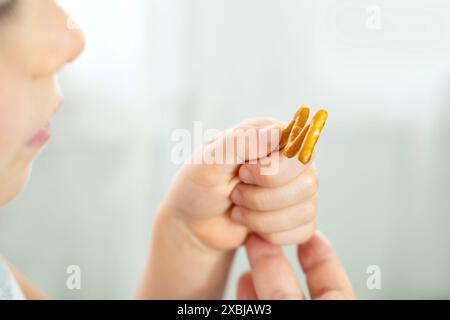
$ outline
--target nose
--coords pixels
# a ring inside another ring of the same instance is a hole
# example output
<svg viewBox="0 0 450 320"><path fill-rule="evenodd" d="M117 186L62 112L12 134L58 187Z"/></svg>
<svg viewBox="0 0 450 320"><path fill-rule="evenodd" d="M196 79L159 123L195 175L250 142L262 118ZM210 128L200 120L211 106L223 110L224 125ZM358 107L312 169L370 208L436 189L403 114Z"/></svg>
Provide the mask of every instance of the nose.
<svg viewBox="0 0 450 320"><path fill-rule="evenodd" d="M49 15L46 22L41 21L34 31L34 46L29 54L32 54L30 60L30 69L33 75L37 77L52 75L60 70L64 65L73 61L81 54L85 46L85 38L83 32L63 10L62 8L52 1L54 7L48 8L47 15Z"/></svg>
<svg viewBox="0 0 450 320"><path fill-rule="evenodd" d="M79 26L75 24L71 18L68 18L66 26L67 26L66 36L66 49L65 47L66 52L65 63L69 63L75 60L84 51L85 43L86 43L84 34Z"/></svg>

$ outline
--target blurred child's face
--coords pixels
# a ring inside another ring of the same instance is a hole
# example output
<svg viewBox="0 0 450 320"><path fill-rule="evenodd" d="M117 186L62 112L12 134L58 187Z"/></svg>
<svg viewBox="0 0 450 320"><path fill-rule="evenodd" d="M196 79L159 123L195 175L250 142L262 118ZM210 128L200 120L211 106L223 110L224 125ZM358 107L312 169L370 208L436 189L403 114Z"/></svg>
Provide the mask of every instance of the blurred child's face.
<svg viewBox="0 0 450 320"><path fill-rule="evenodd" d="M62 97L55 78L56 72L79 55L83 48L84 42L81 32L67 27L68 17L58 5L52 0L0 0L0 207L18 194L27 180L32 161L50 138L50 130L49 121L62 103Z"/></svg>

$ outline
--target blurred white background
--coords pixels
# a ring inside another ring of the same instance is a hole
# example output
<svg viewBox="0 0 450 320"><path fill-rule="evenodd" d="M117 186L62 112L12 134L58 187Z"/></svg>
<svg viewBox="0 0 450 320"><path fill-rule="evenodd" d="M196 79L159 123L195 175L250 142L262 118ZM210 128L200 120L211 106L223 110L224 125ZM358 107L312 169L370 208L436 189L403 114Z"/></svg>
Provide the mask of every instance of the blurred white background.
<svg viewBox="0 0 450 320"><path fill-rule="evenodd" d="M317 150L317 165L321 181L319 227L332 241L348 271L359 298L450 298L450 164L449 138L450 104L450 2L445 0L280 0L61 0L63 4L82 25L87 37L87 48L81 59L64 70L60 77L66 100L66 105L54 120L54 139L34 165L32 178L25 192L10 205L0 210L0 252L16 264L18 268L54 298L129 298L136 286L146 258L153 214L177 168L170 160L172 130L179 128L192 129L193 121L201 120L205 127L223 129L250 117L274 117L287 121L300 103L330 110L330 119ZM82 290L69 291L66 287L66 267L73 264L82 268ZM236 279L248 267L244 254L240 250L225 297L234 299ZM368 290L366 268L378 264L382 273L382 290ZM374 20L372 6L379 9L379 20ZM295 262L293 248L287 248L290 258Z"/></svg>

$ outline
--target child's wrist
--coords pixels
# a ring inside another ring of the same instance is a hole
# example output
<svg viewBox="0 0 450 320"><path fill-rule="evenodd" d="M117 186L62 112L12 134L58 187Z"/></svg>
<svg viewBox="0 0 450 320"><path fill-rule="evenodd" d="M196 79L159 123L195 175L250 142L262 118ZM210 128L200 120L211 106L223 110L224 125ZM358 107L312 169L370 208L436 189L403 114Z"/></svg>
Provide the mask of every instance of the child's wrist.
<svg viewBox="0 0 450 320"><path fill-rule="evenodd" d="M195 250L208 255L212 255L223 254L225 251L214 248L203 242L195 233L190 226L188 221L183 219L182 215L169 209L164 203L159 209L157 213L154 225L154 228L156 232L160 231L165 233L169 233L175 239L182 242L185 246L187 244Z"/></svg>

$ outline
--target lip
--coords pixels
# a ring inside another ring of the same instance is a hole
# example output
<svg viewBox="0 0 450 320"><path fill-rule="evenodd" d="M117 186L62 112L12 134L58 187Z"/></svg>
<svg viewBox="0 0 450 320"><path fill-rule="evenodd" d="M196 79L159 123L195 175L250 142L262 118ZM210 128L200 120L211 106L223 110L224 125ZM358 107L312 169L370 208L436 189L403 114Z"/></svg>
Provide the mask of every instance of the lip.
<svg viewBox="0 0 450 320"><path fill-rule="evenodd" d="M45 125L45 126L40 129L26 144L28 147L33 148L39 148L43 146L50 140L52 131L51 128L51 124L49 120Z"/></svg>
<svg viewBox="0 0 450 320"><path fill-rule="evenodd" d="M42 147L50 140L52 133L52 129L50 120L48 120L46 124L40 129L36 132L34 136L29 139L27 143L26 141L26 146L30 148L36 148L38 149ZM57 106L54 111L52 115L52 116L56 114L62 107L64 103L64 98L60 94L58 101Z"/></svg>

